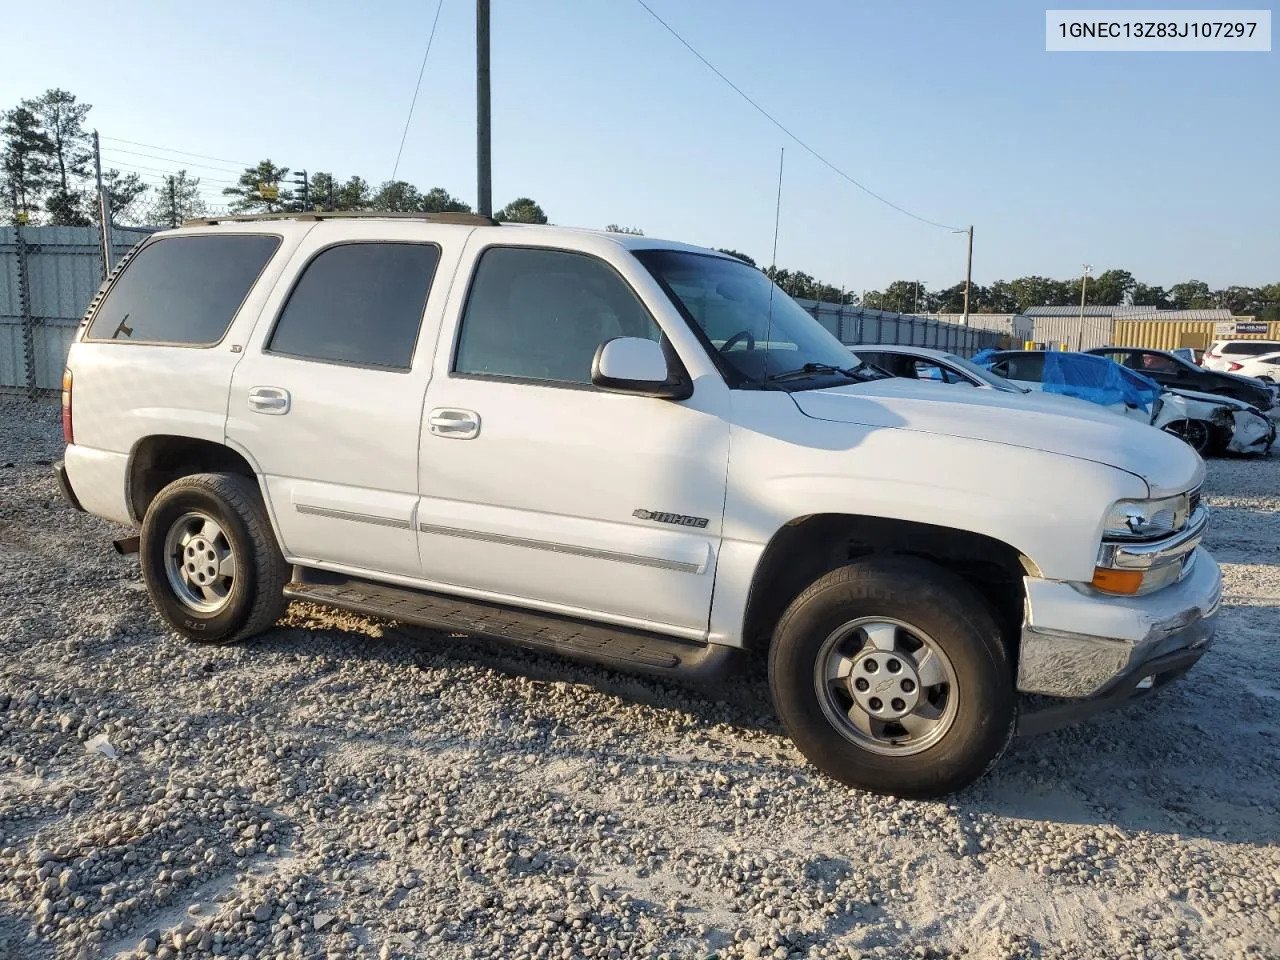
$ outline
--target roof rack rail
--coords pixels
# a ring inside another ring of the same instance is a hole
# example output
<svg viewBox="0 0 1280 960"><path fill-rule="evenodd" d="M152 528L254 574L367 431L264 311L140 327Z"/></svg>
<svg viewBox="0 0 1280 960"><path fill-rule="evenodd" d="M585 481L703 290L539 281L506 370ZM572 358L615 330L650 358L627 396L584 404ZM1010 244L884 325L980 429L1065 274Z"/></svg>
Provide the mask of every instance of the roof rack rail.
<svg viewBox="0 0 1280 960"><path fill-rule="evenodd" d="M219 215L193 218L184 221L181 226L185 227L237 222L252 222L278 220L316 221L331 219L408 219L428 222L480 226L496 226L500 222L485 215L457 212L412 212L367 210L369 211L307 211L238 215Z"/></svg>

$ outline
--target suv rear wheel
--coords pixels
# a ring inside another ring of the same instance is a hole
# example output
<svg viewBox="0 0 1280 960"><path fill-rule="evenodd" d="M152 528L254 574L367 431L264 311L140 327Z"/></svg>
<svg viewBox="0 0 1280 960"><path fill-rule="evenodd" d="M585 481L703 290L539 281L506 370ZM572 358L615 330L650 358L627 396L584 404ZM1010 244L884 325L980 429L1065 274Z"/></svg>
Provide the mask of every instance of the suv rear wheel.
<svg viewBox="0 0 1280 960"><path fill-rule="evenodd" d="M944 795L966 786L984 774L1005 750L1013 735L1016 705L1012 668L998 628L982 598L957 575L914 557L863 560L823 575L792 603L776 627L770 656L770 680L775 706L789 735L809 760L836 780L871 791L921 798Z"/></svg>
<svg viewBox="0 0 1280 960"><path fill-rule="evenodd" d="M272 532L257 484L252 479L234 474L208 473L187 476L166 485L149 505L141 530L140 561L143 577L156 608L173 628L189 640L202 643L231 643L268 630L281 616L287 603L282 593L290 571Z"/></svg>

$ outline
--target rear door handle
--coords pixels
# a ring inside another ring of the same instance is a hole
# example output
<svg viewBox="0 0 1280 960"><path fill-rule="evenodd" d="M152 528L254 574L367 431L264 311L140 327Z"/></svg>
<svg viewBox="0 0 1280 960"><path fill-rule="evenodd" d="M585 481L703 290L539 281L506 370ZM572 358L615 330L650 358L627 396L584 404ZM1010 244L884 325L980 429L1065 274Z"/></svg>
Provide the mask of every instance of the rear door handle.
<svg viewBox="0 0 1280 960"><path fill-rule="evenodd" d="M248 405L251 411L268 415L283 415L289 412L291 404L290 395L288 391L282 388L263 386L250 388L248 395Z"/></svg>
<svg viewBox="0 0 1280 960"><path fill-rule="evenodd" d="M479 415L473 411L454 408L436 408L429 412L427 423L431 433L441 437L455 439L472 439L479 435L481 423Z"/></svg>

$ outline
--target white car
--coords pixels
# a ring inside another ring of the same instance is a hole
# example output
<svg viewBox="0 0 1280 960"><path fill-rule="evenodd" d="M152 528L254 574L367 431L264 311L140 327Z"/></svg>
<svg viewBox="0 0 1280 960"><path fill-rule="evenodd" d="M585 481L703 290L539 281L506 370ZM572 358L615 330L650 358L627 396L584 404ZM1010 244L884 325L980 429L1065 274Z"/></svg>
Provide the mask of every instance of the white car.
<svg viewBox="0 0 1280 960"><path fill-rule="evenodd" d="M1280 351L1254 355L1237 355L1228 361L1225 371L1256 378L1268 384L1280 384Z"/></svg>
<svg viewBox="0 0 1280 960"><path fill-rule="evenodd" d="M54 469L70 503L141 532L118 540L117 549L135 551L156 610L176 633L196 643L237 643L271 628L291 597L454 634L479 634L624 670L722 685L744 651L767 657L773 702L787 731L812 763L847 784L910 796L938 796L967 785L991 766L1017 730L1046 729L1129 701L1181 675L1206 651L1222 597L1219 567L1202 546L1204 463L1177 439L1103 412L1070 416L999 392L875 377L854 370L847 349L754 267L714 251L633 235L499 223L474 215L309 214L204 220L148 238L94 300L69 355L64 386L65 460ZM1019 693L1046 697L1020 714Z"/></svg>
<svg viewBox="0 0 1280 960"><path fill-rule="evenodd" d="M1205 353L1201 365L1207 369L1258 378L1273 384L1280 383L1280 341L1268 340L1215 340Z"/></svg>
<svg viewBox="0 0 1280 960"><path fill-rule="evenodd" d="M1151 403L1117 402L1098 405L1115 413L1151 425L1181 438L1202 456L1225 452L1264 455L1269 452L1276 437L1276 423L1256 407L1230 397L1181 389L1163 388L1151 381L1152 388L1162 390ZM1044 351L1001 351L993 356L992 371L1016 386L1038 391L1043 389L1047 359L1055 354ZM1098 365L1115 361L1093 353L1068 355L1079 357L1086 364Z"/></svg>

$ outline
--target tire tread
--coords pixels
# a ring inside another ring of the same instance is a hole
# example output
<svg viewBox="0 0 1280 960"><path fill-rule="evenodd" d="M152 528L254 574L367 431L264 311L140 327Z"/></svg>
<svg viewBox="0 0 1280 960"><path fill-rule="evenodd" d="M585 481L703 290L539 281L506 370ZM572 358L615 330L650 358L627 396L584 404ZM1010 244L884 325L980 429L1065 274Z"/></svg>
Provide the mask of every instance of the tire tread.
<svg viewBox="0 0 1280 960"><path fill-rule="evenodd" d="M290 579L291 569L279 549L256 479L233 473L197 473L182 477L165 487L160 495L170 495L190 488L210 493L221 499L237 514L247 532L252 555L249 559L253 577L251 605L241 625L229 634L216 639L204 641L191 637L194 641L218 644L229 644L250 638L271 628L282 616L288 603L282 591Z"/></svg>

